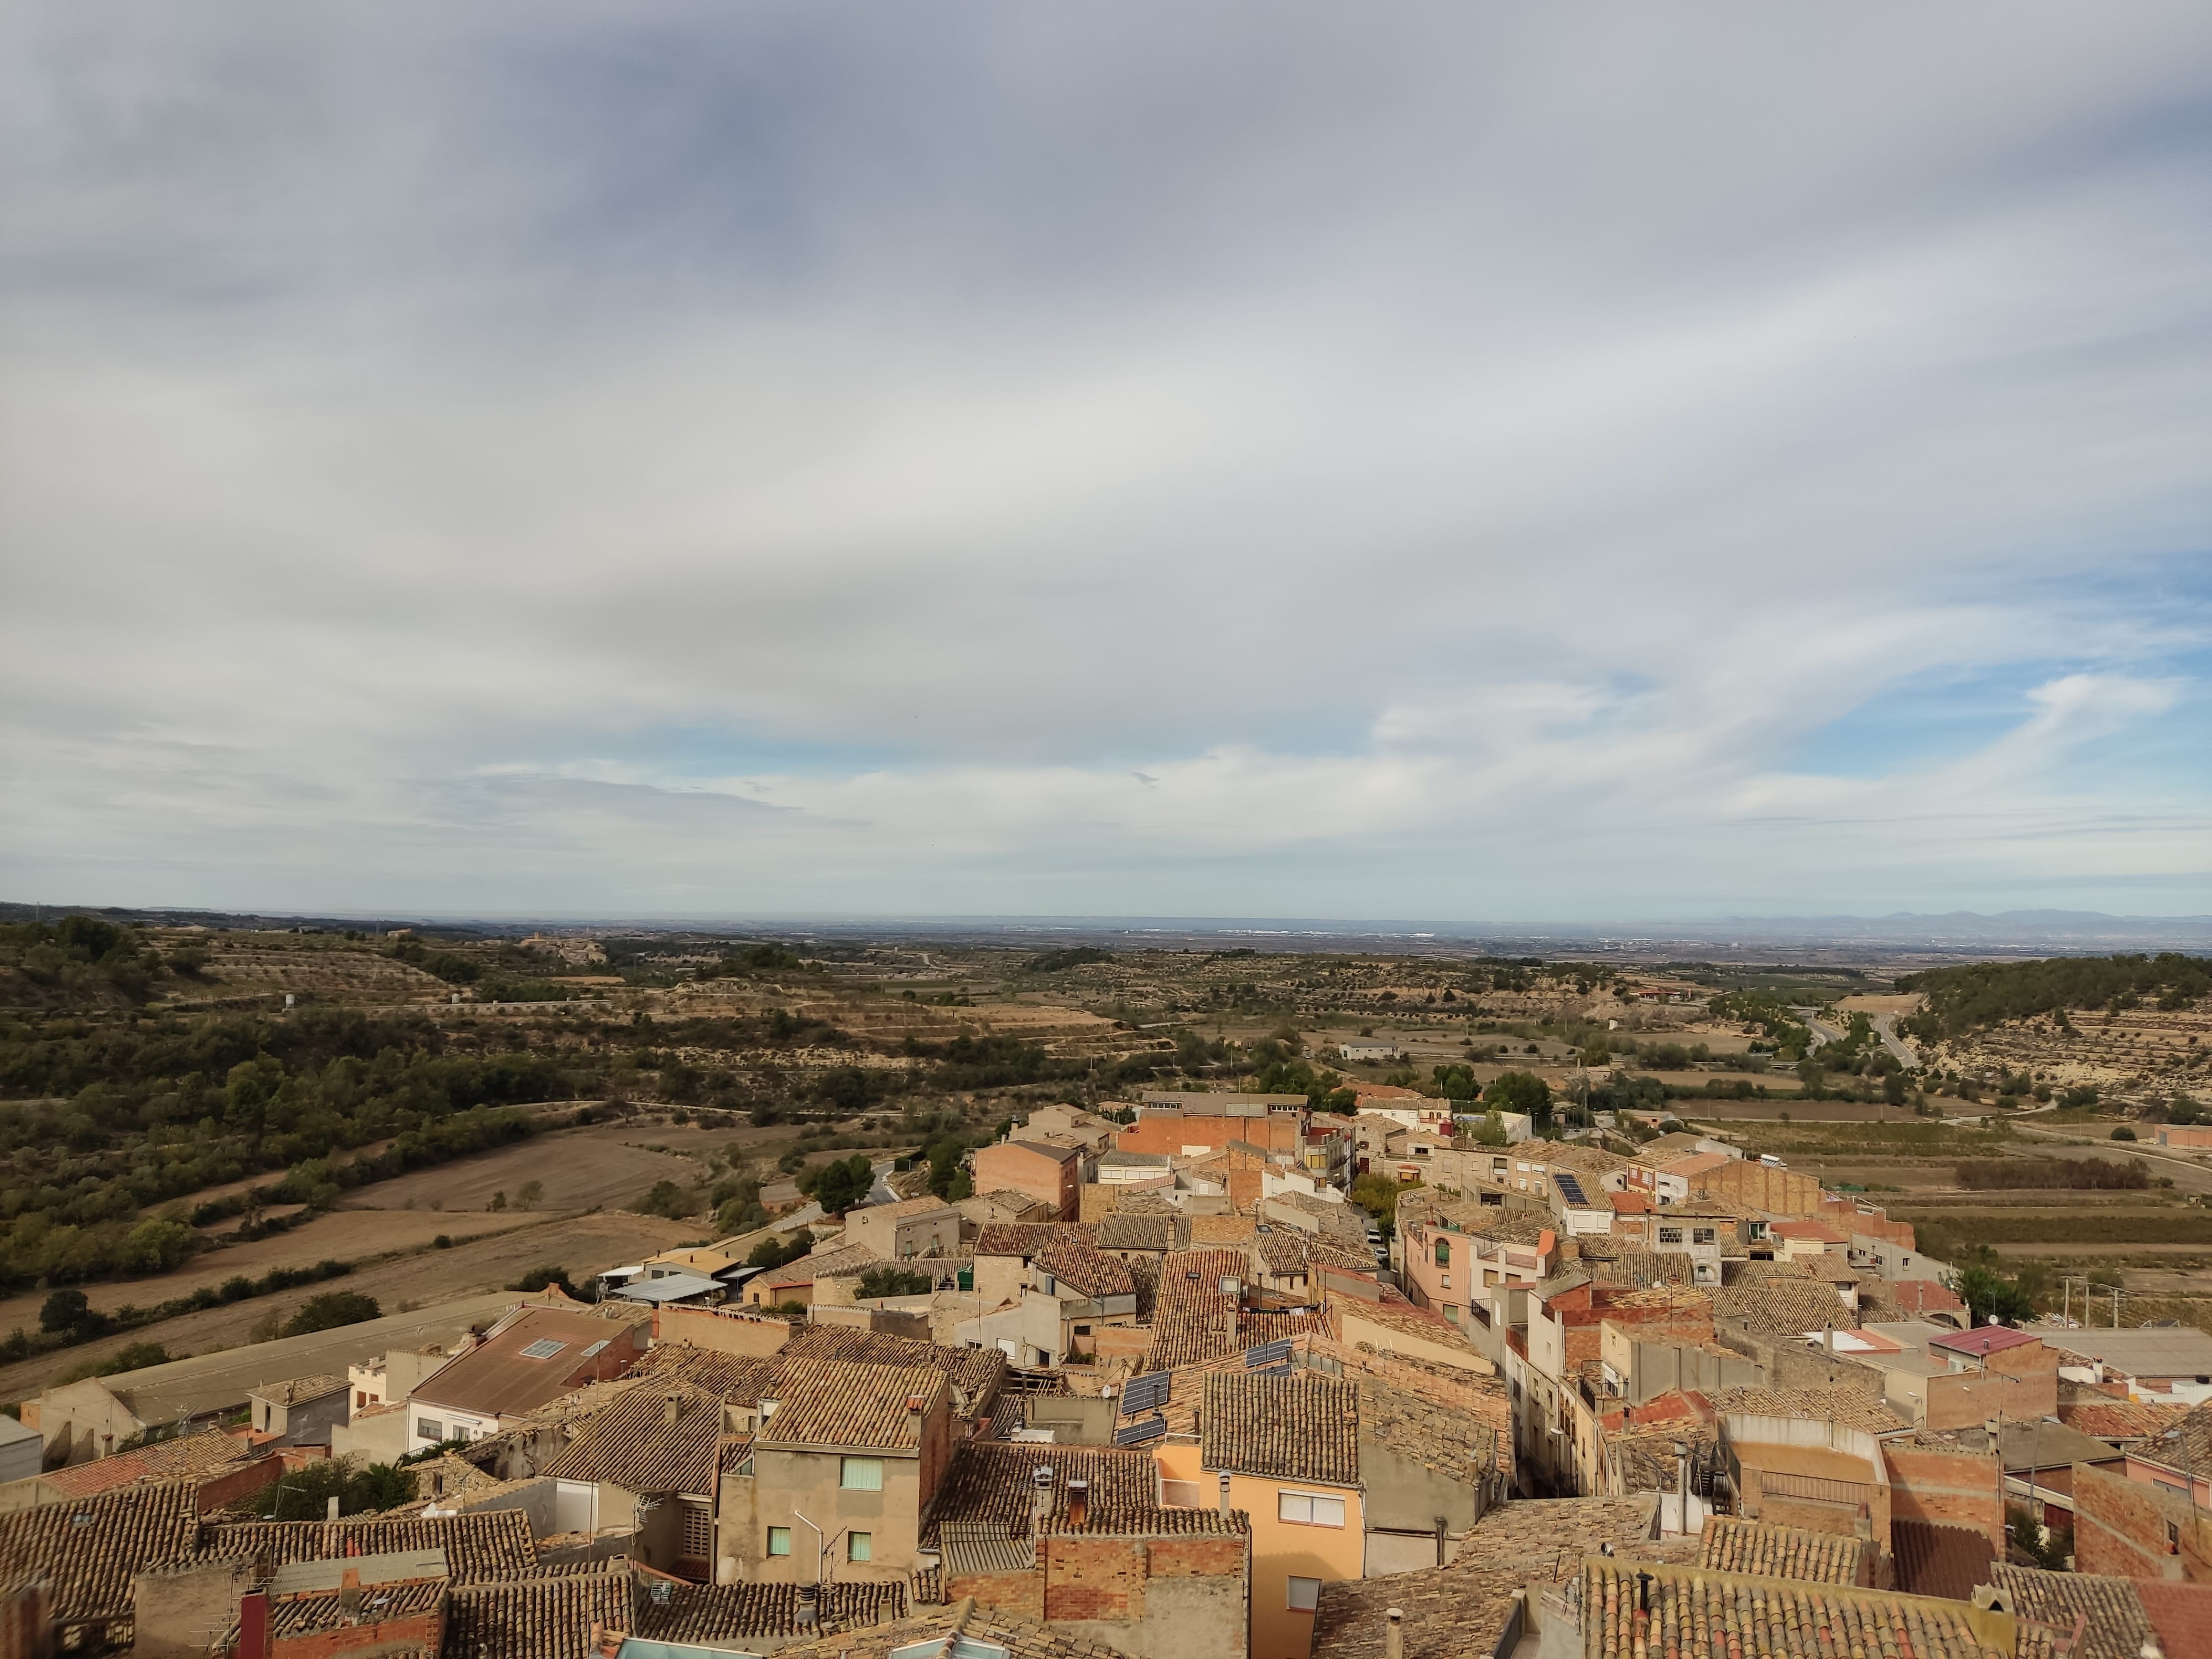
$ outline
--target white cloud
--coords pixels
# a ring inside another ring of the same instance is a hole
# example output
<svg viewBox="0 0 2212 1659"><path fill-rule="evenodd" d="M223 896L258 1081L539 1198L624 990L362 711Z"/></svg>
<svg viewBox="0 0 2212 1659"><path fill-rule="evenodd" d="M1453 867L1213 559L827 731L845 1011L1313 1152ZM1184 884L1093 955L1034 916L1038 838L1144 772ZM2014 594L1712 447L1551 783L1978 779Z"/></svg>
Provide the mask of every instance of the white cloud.
<svg viewBox="0 0 2212 1659"><path fill-rule="evenodd" d="M1990 13L1638 24L1600 40L1559 19L1342 21L1293 8L1256 34L1229 17L870 19L709 12L673 3L627 12L151 8L94 31L59 9L23 8L0 41L0 183L15 204L0 241L0 889L47 898L608 911L646 905L1522 915L1922 903L2162 883L2170 908L2211 908L2201 775L2076 776L2108 741L2197 719L2184 658L2203 648L2211 222L2173 113L2203 94L2206 19L2189 9L2003 12L2008 52L1985 51ZM1790 775L1793 747L1885 685L2049 664L2017 731L1952 768L1866 782Z"/></svg>

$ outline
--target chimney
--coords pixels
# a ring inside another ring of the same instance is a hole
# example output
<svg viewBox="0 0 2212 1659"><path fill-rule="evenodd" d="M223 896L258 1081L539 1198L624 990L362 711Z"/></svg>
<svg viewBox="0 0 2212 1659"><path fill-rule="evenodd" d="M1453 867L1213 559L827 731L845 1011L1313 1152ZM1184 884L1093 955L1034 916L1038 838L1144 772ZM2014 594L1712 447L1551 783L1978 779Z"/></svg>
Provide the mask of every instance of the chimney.
<svg viewBox="0 0 2212 1659"><path fill-rule="evenodd" d="M672 1425L677 1424L682 1413L683 1403L680 1395L673 1390L664 1396L662 1413L664 1424Z"/></svg>
<svg viewBox="0 0 2212 1659"><path fill-rule="evenodd" d="M1385 1659L1404 1659L1402 1622L1403 1613L1400 1607L1391 1607L1386 1610L1385 1649Z"/></svg>
<svg viewBox="0 0 2212 1659"><path fill-rule="evenodd" d="M239 1609L240 1633L236 1659L268 1659L268 1601L265 1591L256 1589L241 1595Z"/></svg>
<svg viewBox="0 0 2212 1659"><path fill-rule="evenodd" d="M797 1599L794 1622L802 1626L812 1627L817 1621L817 1590L815 1585L805 1584L798 1587Z"/></svg>
<svg viewBox="0 0 2212 1659"><path fill-rule="evenodd" d="M1218 1474L1218 1513L1225 1518L1231 1513L1231 1474L1225 1470Z"/></svg>
<svg viewBox="0 0 2212 1659"><path fill-rule="evenodd" d="M908 1396L906 1408L910 1421L918 1431L921 1421L925 1413L927 1403L925 1396L917 1394Z"/></svg>
<svg viewBox="0 0 2212 1659"><path fill-rule="evenodd" d="M1068 1486L1068 1512L1070 1526L1079 1528L1085 1525L1087 1518L1088 1481L1080 1480L1070 1480Z"/></svg>
<svg viewBox="0 0 2212 1659"><path fill-rule="evenodd" d="M1038 1465L1032 1471L1031 1529L1033 1533L1041 1532L1053 1505L1054 1470L1050 1465Z"/></svg>

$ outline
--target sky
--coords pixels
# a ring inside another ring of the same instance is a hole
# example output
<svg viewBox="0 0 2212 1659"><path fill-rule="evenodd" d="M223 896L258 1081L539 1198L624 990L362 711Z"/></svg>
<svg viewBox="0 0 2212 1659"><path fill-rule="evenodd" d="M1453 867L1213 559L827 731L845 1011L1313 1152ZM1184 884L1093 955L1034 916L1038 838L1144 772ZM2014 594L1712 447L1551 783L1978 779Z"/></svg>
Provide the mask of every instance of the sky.
<svg viewBox="0 0 2212 1659"><path fill-rule="evenodd" d="M687 3L0 3L0 898L48 902L537 917L998 915L1577 920L2072 908L2145 915L2212 914L2212 14L2191 3L1819 8Z"/></svg>

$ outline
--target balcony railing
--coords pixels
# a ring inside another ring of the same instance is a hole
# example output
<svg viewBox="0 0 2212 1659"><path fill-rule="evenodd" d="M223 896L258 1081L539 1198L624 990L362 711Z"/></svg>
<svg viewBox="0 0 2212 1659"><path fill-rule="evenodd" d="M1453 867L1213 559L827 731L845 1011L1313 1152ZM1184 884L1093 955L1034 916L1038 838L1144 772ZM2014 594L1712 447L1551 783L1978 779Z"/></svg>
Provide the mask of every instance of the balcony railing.
<svg viewBox="0 0 2212 1659"><path fill-rule="evenodd" d="M1756 1472L1762 1497L1786 1498L1837 1504L1854 1508L1871 1504L1876 1490L1872 1485L1771 1471Z"/></svg>

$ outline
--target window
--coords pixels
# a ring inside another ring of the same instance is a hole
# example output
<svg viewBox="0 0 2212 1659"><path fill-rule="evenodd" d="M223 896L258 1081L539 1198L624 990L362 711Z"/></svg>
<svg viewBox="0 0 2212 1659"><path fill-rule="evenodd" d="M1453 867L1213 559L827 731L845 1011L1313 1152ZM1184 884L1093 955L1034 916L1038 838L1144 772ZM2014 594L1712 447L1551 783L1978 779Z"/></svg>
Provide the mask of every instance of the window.
<svg viewBox="0 0 2212 1659"><path fill-rule="evenodd" d="M850 1562L870 1562L872 1558L872 1534L869 1532L856 1531L848 1533L847 1542L847 1559Z"/></svg>
<svg viewBox="0 0 2212 1659"><path fill-rule="evenodd" d="M883 1488L883 1462L880 1458L848 1456L841 1459L841 1487L848 1490L880 1492Z"/></svg>
<svg viewBox="0 0 2212 1659"><path fill-rule="evenodd" d="M1670 1243L1679 1245L1682 1243L1683 1236L1682 1229L1679 1226L1670 1227L1662 1226L1659 1230L1660 1242L1663 1244Z"/></svg>
<svg viewBox="0 0 2212 1659"><path fill-rule="evenodd" d="M1450 1266L1451 1255L1449 1242L1439 1238L1435 1244L1434 1259L1436 1264L1439 1268Z"/></svg>
<svg viewBox="0 0 2212 1659"><path fill-rule="evenodd" d="M767 1553L771 1557L789 1557L792 1553L791 1528L782 1527L769 1527L767 1536Z"/></svg>
<svg viewBox="0 0 2212 1659"><path fill-rule="evenodd" d="M1715 1243L1716 1230L1707 1227L1692 1228L1692 1243L1700 1245L1710 1245Z"/></svg>
<svg viewBox="0 0 2212 1659"><path fill-rule="evenodd" d="M1279 1519L1287 1522L1339 1528L1345 1526L1345 1504L1341 1498L1286 1491L1279 1493Z"/></svg>
<svg viewBox="0 0 2212 1659"><path fill-rule="evenodd" d="M435 1443L443 1441L446 1437L445 1425L440 1420L428 1418L418 1418L416 1425L416 1432L418 1438Z"/></svg>
<svg viewBox="0 0 2212 1659"><path fill-rule="evenodd" d="M1321 1581L1314 1578L1292 1576L1286 1580L1286 1608L1292 1611L1314 1612L1317 1607L1318 1595Z"/></svg>
<svg viewBox="0 0 2212 1659"><path fill-rule="evenodd" d="M712 1512L709 1505L703 1502L685 1498L679 1501L682 1526L683 1551L685 1556L696 1560L710 1559L714 1554L714 1529Z"/></svg>

